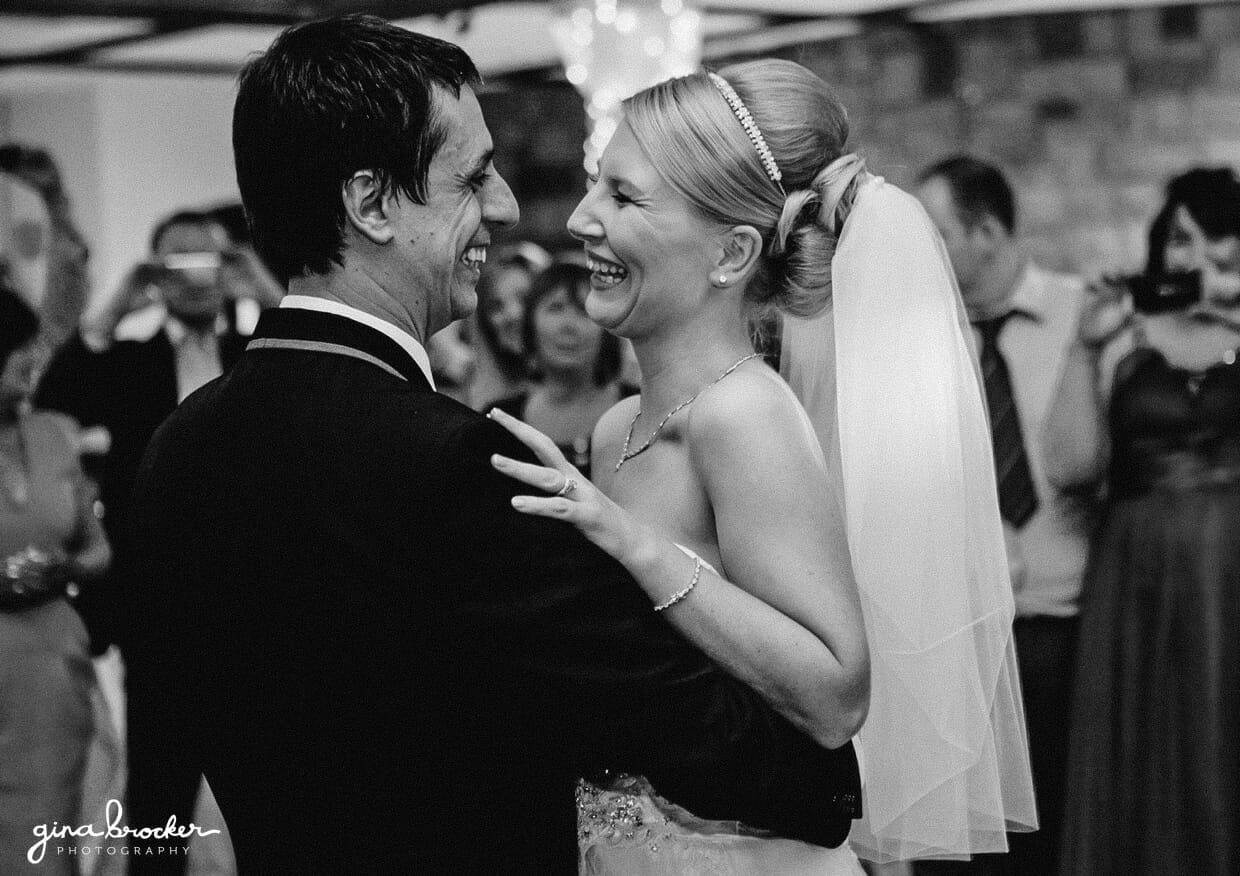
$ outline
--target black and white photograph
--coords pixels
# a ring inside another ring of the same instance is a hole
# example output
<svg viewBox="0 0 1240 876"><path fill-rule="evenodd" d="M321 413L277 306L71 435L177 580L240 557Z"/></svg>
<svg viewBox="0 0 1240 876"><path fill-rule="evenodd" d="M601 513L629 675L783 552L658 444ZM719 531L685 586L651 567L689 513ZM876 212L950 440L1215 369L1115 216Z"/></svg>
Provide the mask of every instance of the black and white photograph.
<svg viewBox="0 0 1240 876"><path fill-rule="evenodd" d="M0 876L1234 876L1240 872L1240 43L1240 0L0 0Z"/></svg>

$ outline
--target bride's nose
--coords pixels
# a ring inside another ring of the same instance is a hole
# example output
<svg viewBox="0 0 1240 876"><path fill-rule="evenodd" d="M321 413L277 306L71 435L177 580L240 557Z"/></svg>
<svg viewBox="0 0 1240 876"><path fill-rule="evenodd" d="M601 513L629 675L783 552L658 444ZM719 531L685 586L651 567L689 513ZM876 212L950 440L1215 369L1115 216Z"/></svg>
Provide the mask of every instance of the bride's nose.
<svg viewBox="0 0 1240 876"><path fill-rule="evenodd" d="M598 241L604 236L602 225L594 214L593 206L595 191L593 187L578 204L569 218L567 228L570 234L576 239L586 243Z"/></svg>

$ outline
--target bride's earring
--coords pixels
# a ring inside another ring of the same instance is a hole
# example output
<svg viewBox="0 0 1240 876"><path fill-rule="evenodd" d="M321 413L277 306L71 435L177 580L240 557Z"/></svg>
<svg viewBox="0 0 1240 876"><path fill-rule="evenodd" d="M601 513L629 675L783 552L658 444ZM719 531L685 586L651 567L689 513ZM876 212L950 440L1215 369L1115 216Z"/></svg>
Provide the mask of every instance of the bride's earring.
<svg viewBox="0 0 1240 876"><path fill-rule="evenodd" d="M720 274L718 278L717 285L722 286L727 286L727 278L725 274Z"/></svg>

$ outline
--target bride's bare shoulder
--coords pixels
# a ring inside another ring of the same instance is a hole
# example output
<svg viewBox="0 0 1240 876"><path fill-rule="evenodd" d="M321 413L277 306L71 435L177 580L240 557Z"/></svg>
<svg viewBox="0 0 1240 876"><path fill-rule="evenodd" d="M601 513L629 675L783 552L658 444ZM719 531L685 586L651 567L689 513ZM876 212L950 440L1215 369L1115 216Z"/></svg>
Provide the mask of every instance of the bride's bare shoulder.
<svg viewBox="0 0 1240 876"><path fill-rule="evenodd" d="M640 407L640 395L633 395L622 399L601 416L595 427L592 442L596 451L610 451L614 445L615 454L619 453L628 429Z"/></svg>
<svg viewBox="0 0 1240 876"><path fill-rule="evenodd" d="M816 439L802 407L785 381L772 368L754 367L737 371L702 394L691 409L688 426L689 441L693 457L708 466L744 459L754 454L771 455L791 459L803 453L815 455Z"/></svg>
<svg viewBox="0 0 1240 876"><path fill-rule="evenodd" d="M780 421L795 414L799 407L799 403L782 377L774 370L760 364L754 364L740 369L703 391L690 410L690 434L705 427L749 425L761 429L765 428L767 417L776 417Z"/></svg>

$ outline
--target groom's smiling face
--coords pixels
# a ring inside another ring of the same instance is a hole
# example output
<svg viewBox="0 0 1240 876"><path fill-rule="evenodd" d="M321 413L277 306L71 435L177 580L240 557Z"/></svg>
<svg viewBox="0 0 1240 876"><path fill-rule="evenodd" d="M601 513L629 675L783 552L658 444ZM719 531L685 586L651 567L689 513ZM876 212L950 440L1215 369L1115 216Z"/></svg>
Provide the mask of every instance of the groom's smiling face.
<svg viewBox="0 0 1240 876"><path fill-rule="evenodd" d="M493 231L514 224L520 215L510 187L492 166L492 139L473 90L462 86L459 99L446 90L437 90L435 120L443 132L443 141L427 168L426 204L418 204L406 197L400 198L395 218L397 239L410 288L420 297L425 296L427 336L472 313L477 305L476 285Z"/></svg>

